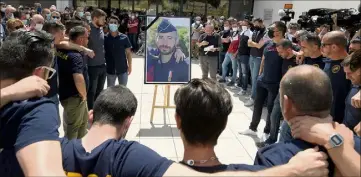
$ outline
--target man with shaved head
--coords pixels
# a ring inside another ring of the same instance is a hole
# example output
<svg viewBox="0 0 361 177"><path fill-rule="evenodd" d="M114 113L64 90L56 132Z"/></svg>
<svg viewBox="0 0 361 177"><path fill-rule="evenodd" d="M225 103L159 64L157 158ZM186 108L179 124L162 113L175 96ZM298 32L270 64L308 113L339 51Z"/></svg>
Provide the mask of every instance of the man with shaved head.
<svg viewBox="0 0 361 177"><path fill-rule="evenodd" d="M42 30L43 26L45 20L44 20L43 16L39 15L40 14L37 14L33 15L33 16L30 23L30 31L35 31L35 30L39 31Z"/></svg>
<svg viewBox="0 0 361 177"><path fill-rule="evenodd" d="M332 85L327 74L320 69L309 65L302 65L289 69L282 79L280 85L280 103L284 119L291 123L295 119L299 120L299 126L304 127L311 126L306 123L302 123L303 119L297 116L312 116L317 117L318 120L326 120L329 116L331 110L333 97ZM314 147L318 145L320 146L321 150L330 153L342 149L344 141L349 146L348 142L354 140L354 149L360 154L360 139L351 135L351 139L348 135L347 137L341 132L333 131L329 136L328 132L319 131L327 135L324 141L306 141L296 138L286 142L273 144L259 150L255 159L255 165L261 165L269 167L275 166L287 163L295 154L305 149ZM333 176L335 171L335 166L339 169L344 176L345 166L339 163L340 159L334 155L329 160L330 165L329 168L329 176ZM339 155L341 153L335 153ZM297 132L292 133L297 134Z"/></svg>
<svg viewBox="0 0 361 177"><path fill-rule="evenodd" d="M321 46L321 51L324 56L328 58L325 65L324 70L330 78L332 86L333 93L333 97L334 97L331 109L331 115L336 122L341 123L343 122L344 116L345 104L345 100L351 88L351 84L349 80L346 79L346 75L341 65L342 61L348 56L347 50L347 39L344 32L338 31L333 31L325 34L322 39Z"/></svg>

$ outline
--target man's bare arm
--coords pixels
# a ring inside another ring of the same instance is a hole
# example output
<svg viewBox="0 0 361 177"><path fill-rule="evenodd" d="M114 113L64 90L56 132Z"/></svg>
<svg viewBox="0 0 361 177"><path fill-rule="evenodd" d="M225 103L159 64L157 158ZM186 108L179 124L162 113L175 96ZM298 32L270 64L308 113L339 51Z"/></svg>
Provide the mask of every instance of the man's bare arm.
<svg viewBox="0 0 361 177"><path fill-rule="evenodd" d="M265 58L263 54L260 66L259 75L261 75L263 71L264 65L264 60Z"/></svg>
<svg viewBox="0 0 361 177"><path fill-rule="evenodd" d="M85 99L86 101L87 96L86 89L86 85L85 80L83 74L75 73L77 74L73 74L73 77L75 84L76 87L78 92L84 101Z"/></svg>
<svg viewBox="0 0 361 177"><path fill-rule="evenodd" d="M62 41L58 44L56 44L56 47L60 49L71 50L76 50L80 52L85 52L85 54L89 56L91 58L93 58L95 55L93 51L92 50L80 45L72 43L73 42L68 41L64 41L66 40Z"/></svg>
<svg viewBox="0 0 361 177"><path fill-rule="evenodd" d="M128 66L128 74L131 74L132 68L132 55L131 48L127 48L126 50L126 54Z"/></svg>
<svg viewBox="0 0 361 177"><path fill-rule="evenodd" d="M25 176L65 176L62 166L62 159L60 141L41 141L29 145L19 150L16 154L17 159L23 171Z"/></svg>

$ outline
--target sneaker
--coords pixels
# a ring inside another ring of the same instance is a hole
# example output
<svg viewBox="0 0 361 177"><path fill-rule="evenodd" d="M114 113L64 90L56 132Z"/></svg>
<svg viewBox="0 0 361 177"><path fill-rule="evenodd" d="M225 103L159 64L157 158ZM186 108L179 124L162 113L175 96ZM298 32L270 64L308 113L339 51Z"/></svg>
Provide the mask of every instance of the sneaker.
<svg viewBox="0 0 361 177"><path fill-rule="evenodd" d="M249 107L253 106L254 105L254 101L251 97L244 105L244 106Z"/></svg>
<svg viewBox="0 0 361 177"><path fill-rule="evenodd" d="M261 137L261 142L266 142L266 141L269 137L271 135L264 133L263 133Z"/></svg>
<svg viewBox="0 0 361 177"><path fill-rule="evenodd" d="M227 86L235 86L235 82L232 81L228 83Z"/></svg>
<svg viewBox="0 0 361 177"><path fill-rule="evenodd" d="M246 95L246 91L242 89L241 90L241 91L236 94L238 95Z"/></svg>
<svg viewBox="0 0 361 177"><path fill-rule="evenodd" d="M225 83L227 81L224 79L219 79L218 82L221 83Z"/></svg>
<svg viewBox="0 0 361 177"><path fill-rule="evenodd" d="M248 129L242 132L239 133L243 135L257 136L257 132L250 129Z"/></svg>

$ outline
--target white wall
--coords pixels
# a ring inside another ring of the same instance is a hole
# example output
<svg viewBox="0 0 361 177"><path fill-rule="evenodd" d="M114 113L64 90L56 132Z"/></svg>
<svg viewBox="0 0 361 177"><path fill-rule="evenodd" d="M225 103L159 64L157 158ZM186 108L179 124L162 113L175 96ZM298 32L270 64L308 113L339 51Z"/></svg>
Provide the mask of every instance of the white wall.
<svg viewBox="0 0 361 177"><path fill-rule="evenodd" d="M58 10L62 11L66 8L64 7L72 7L72 2L74 1L70 0L56 0L56 5Z"/></svg>
<svg viewBox="0 0 361 177"><path fill-rule="evenodd" d="M338 0L340 1L330 0L329 1L323 0L318 1L314 0L285 0L281 1L265 0L255 0L254 2L254 6L253 13L256 18L259 17L263 19L264 17L264 9L273 9L273 11L272 20L265 21L265 22L268 26L272 21L276 21L280 19L278 12L279 9L283 9L285 3L286 4L293 4L293 9L295 12L295 19L291 21L297 21L298 17L299 16L304 12L314 8L329 8L334 9L349 8L353 8L357 9L360 3L360 0Z"/></svg>

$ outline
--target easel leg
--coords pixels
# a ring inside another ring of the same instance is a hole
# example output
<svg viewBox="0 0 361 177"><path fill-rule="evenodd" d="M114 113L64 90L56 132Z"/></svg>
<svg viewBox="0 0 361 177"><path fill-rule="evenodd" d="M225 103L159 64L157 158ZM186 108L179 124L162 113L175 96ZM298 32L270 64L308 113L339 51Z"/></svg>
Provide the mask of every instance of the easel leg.
<svg viewBox="0 0 361 177"><path fill-rule="evenodd" d="M158 85L155 85L153 99L152 105L151 116L150 123L152 123L153 122L154 114L155 105L156 101L156 97L157 93Z"/></svg>
<svg viewBox="0 0 361 177"><path fill-rule="evenodd" d="M167 99L166 106L169 107L170 103L170 85L167 85L166 88L167 88L167 92L165 96L167 97Z"/></svg>

